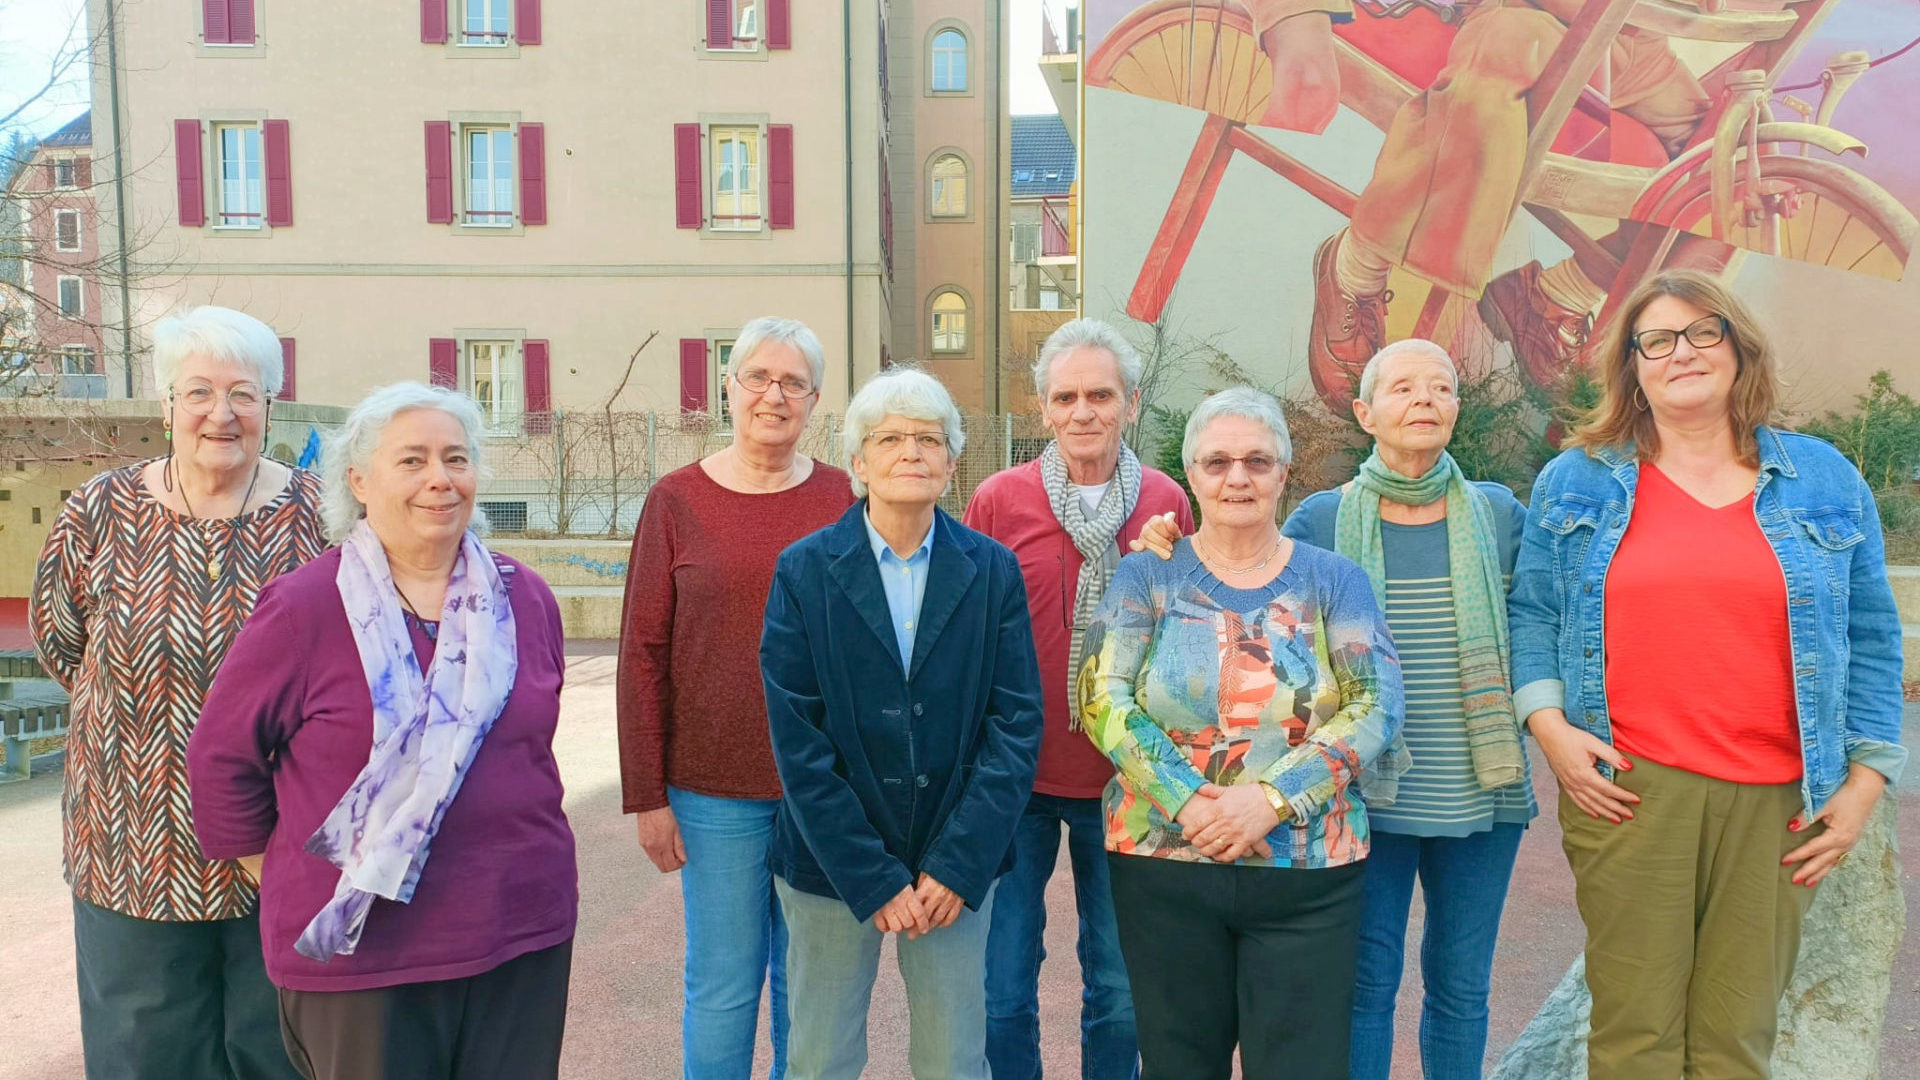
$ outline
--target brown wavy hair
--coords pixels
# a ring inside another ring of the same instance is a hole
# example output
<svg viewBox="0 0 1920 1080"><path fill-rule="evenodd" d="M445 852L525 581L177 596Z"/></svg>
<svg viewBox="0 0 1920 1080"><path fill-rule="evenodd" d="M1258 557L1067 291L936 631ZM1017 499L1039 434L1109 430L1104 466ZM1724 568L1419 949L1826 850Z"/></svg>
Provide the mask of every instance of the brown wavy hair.
<svg viewBox="0 0 1920 1080"><path fill-rule="evenodd" d="M1635 405L1636 391L1640 391L1632 339L1633 327L1644 310L1657 298L1673 297L1725 320L1738 365L1729 401L1729 417L1741 462L1758 467L1759 455L1757 427L1777 424L1779 391L1775 361L1767 336L1752 311L1718 278L1696 270L1669 270L1654 275L1634 290L1602 338L1592 362L1592 372L1601 389L1601 401L1578 421L1562 444L1595 450L1608 447L1623 451L1631 447L1641 460L1651 460L1659 454L1659 436L1650 410Z"/></svg>

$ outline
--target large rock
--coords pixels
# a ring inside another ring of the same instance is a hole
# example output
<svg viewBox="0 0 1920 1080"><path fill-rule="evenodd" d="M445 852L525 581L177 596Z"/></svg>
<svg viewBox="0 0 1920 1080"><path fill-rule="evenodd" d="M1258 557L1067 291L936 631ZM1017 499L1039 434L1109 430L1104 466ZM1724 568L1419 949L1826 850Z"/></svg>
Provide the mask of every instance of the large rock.
<svg viewBox="0 0 1920 1080"><path fill-rule="evenodd" d="M1904 934L1905 914L1896 833L1896 796L1890 791L1881 801L1848 862L1822 883L1804 924L1802 944L1793 981L1781 1005L1780 1030L1773 1061L1773 1080L1879 1080L1878 1056L1894 960ZM1585 984L1583 956L1573 966L1492 1072L1489 1080L1585 1080L1591 1000Z"/></svg>

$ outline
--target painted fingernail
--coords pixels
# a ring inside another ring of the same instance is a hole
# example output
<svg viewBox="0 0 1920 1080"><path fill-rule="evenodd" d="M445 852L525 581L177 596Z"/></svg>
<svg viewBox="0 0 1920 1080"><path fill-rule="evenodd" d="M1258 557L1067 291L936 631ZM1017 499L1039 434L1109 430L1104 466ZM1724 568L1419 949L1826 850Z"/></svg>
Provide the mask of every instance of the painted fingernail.
<svg viewBox="0 0 1920 1080"><path fill-rule="evenodd" d="M1623 771L1631 771L1633 767L1632 763L1624 758L1621 762L1620 767Z"/></svg>
<svg viewBox="0 0 1920 1080"><path fill-rule="evenodd" d="M1797 819L1790 822L1789 827L1790 831L1799 831L1803 828L1801 821Z"/></svg>

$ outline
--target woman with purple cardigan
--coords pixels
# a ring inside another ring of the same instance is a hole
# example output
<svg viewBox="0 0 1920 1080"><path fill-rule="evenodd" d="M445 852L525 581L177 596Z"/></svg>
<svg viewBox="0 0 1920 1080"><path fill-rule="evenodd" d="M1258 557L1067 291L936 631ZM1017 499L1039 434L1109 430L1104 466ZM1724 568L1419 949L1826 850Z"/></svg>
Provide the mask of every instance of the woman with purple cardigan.
<svg viewBox="0 0 1920 1080"><path fill-rule="evenodd" d="M268 585L215 680L187 753L195 827L206 857L240 859L261 876L261 937L289 1057L308 1080L533 1080L557 1077L577 908L575 853L552 748L564 668L563 636L556 602L544 582L519 562L488 552L472 530L484 422L472 400L451 391L403 383L376 391L354 411L327 455L324 518L335 548Z"/></svg>

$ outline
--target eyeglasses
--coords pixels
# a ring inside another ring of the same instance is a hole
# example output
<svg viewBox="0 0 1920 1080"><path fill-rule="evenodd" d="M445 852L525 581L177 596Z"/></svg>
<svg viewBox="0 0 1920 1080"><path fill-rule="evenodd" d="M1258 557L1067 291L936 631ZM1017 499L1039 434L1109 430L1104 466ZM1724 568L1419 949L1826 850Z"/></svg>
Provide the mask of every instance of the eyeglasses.
<svg viewBox="0 0 1920 1080"><path fill-rule="evenodd" d="M183 411L198 416L210 415L222 394L209 385L194 384L170 395ZM259 413L270 399L259 389L248 384L239 384L225 391L224 396L232 413L237 416L251 416Z"/></svg>
<svg viewBox="0 0 1920 1080"><path fill-rule="evenodd" d="M871 443L887 456L902 453L910 440L914 441L922 455L944 455L948 449L947 436L942 432L929 432L911 433L888 430L878 430L868 433L865 441Z"/></svg>
<svg viewBox="0 0 1920 1080"><path fill-rule="evenodd" d="M1271 474L1281 465L1276 456L1257 453L1239 457L1216 454L1199 459L1194 464L1210 477L1221 477L1227 475L1235 462L1242 464L1250 477L1263 477Z"/></svg>
<svg viewBox="0 0 1920 1080"><path fill-rule="evenodd" d="M772 386L777 384L780 388L781 396L786 399L798 399L807 397L815 392L815 388L804 380L792 377L775 380L765 371L755 368L733 375L735 381L751 394L763 394Z"/></svg>
<svg viewBox="0 0 1920 1080"><path fill-rule="evenodd" d="M1718 344L1725 339L1728 329L1727 319L1719 315L1710 315L1697 320L1682 330L1662 329L1645 330L1633 335L1631 339L1634 348L1646 359L1661 359L1673 353L1682 335L1695 349L1704 349Z"/></svg>

